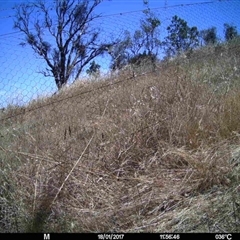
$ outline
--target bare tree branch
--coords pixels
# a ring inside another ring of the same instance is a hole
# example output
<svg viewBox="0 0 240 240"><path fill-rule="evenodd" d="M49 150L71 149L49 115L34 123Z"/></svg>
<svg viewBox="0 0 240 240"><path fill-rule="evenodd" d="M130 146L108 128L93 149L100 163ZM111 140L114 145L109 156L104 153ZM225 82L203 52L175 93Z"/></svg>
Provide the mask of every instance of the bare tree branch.
<svg viewBox="0 0 240 240"><path fill-rule="evenodd" d="M27 44L31 46L35 53L45 60L48 67L47 69L40 72L45 76L53 76L56 84L59 90L66 84L72 75L75 79L79 77L84 67L94 58L104 53L106 44L100 43L100 30L92 22L101 16L94 14L95 8L104 0L57 0L53 3L48 4L48 2L43 0L39 0L30 6L22 4L17 7L14 27L21 31L26 37L22 45Z"/></svg>

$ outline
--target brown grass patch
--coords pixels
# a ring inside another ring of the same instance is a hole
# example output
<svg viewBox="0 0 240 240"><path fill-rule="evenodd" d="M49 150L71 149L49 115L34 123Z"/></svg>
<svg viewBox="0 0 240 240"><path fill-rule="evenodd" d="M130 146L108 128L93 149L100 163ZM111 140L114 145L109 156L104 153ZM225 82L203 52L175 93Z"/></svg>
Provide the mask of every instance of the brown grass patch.
<svg viewBox="0 0 240 240"><path fill-rule="evenodd" d="M234 224L238 222L237 210L228 209L226 203L230 198L237 207L236 193L239 191L237 183L239 177L236 173L237 165L230 162L232 147L238 145L240 127L238 117L240 108L239 89L231 89L225 94L216 93L209 85L200 79L196 81L185 66L174 62L159 66L157 72L130 78L121 76L112 81L108 79L96 82L83 84L64 90L51 98L35 102L22 109L9 109L3 116L1 134L5 142L1 142L2 169L6 169L0 182L5 181L3 177L10 179L9 186L13 188L10 200L14 206L22 206L14 210L18 215L16 228L10 227L9 231L47 232L51 231L64 232L126 232L223 231L239 231ZM215 211L219 211L222 206L226 206L226 211L232 211L232 225L222 224ZM219 200L220 195L231 190L231 194L223 195L223 200ZM211 203L215 201L215 210L210 212ZM219 229L213 224L218 221ZM10 117L19 113L17 118ZM202 73L207 69L202 68Z"/></svg>

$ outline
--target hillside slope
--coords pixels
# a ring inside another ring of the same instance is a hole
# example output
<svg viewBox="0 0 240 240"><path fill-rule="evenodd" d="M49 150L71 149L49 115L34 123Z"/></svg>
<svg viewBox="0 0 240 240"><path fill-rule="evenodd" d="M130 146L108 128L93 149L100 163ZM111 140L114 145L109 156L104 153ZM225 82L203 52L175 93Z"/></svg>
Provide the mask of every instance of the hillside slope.
<svg viewBox="0 0 240 240"><path fill-rule="evenodd" d="M69 88L52 97L35 101L24 107L10 107L1 113L0 140L0 163L1 167L0 186L1 199L0 204L0 232L190 232L239 232L240 210L239 206L240 126L239 116L240 110L240 48L239 41L204 48L192 53L183 59L179 58L160 64L155 72L132 77L126 72L114 77L95 82L77 82Z"/></svg>

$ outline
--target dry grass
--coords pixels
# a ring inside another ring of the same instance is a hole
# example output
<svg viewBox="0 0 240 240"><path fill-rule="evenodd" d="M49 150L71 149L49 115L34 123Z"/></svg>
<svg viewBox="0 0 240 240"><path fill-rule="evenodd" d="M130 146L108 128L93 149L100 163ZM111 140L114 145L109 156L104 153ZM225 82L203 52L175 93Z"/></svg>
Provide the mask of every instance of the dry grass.
<svg viewBox="0 0 240 240"><path fill-rule="evenodd" d="M155 72L131 78L123 74L114 79L103 79L97 82L79 83L48 99L39 100L24 108L8 108L1 116L0 138L1 174L0 227L1 231L24 232L199 232L239 232L240 211L239 206L239 165L240 151L236 151L240 141L239 134L240 90L234 85L225 84L219 92L215 90L222 82L216 80L218 75L233 76L234 80L240 80L239 55L236 50L231 50L232 45L223 47L221 54L225 56L214 61L216 52L204 50L192 54L192 59L161 64ZM202 57L196 60L196 54Z"/></svg>

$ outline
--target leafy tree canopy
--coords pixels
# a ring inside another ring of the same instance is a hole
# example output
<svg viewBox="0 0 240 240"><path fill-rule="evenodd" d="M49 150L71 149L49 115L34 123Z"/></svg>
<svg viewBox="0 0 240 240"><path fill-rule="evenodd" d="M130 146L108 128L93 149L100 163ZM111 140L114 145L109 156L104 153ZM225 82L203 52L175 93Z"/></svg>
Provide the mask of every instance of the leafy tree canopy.
<svg viewBox="0 0 240 240"><path fill-rule="evenodd" d="M167 56L174 56L181 53L182 52L193 49L199 45L199 39L198 41L199 33L197 27L189 27L186 21L175 15L175 16L172 17L171 23L167 28L168 35L165 38L164 43L165 49Z"/></svg>
<svg viewBox="0 0 240 240"><path fill-rule="evenodd" d="M86 73L90 76L92 76L97 77L100 73L100 65L98 64L94 61L93 60L90 64L90 66L86 71Z"/></svg>
<svg viewBox="0 0 240 240"><path fill-rule="evenodd" d="M158 52L161 45L159 38L160 33L158 29L161 23L157 16L156 16L148 9L144 11L144 18L140 20L140 29L136 30L132 35L129 31L125 31L123 39L118 39L116 44L112 48L110 53L112 57L111 69L115 70L120 69L126 65L136 63L148 59L154 62L157 58Z"/></svg>
<svg viewBox="0 0 240 240"><path fill-rule="evenodd" d="M200 35L203 40L205 45L214 44L216 44L218 41L217 35L217 31L216 27L212 27L205 30L202 30L200 33Z"/></svg>
<svg viewBox="0 0 240 240"><path fill-rule="evenodd" d="M237 27L233 25L230 25L225 23L224 25L224 29L225 39L227 41L231 40L238 36Z"/></svg>

